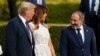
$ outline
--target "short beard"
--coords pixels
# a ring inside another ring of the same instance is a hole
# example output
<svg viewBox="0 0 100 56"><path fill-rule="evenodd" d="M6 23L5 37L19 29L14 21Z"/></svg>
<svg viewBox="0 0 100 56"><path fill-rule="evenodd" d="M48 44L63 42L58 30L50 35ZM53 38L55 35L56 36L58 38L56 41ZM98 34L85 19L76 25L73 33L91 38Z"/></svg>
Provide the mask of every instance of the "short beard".
<svg viewBox="0 0 100 56"><path fill-rule="evenodd" d="M75 29L79 28L81 26L77 25L72 25L72 28Z"/></svg>

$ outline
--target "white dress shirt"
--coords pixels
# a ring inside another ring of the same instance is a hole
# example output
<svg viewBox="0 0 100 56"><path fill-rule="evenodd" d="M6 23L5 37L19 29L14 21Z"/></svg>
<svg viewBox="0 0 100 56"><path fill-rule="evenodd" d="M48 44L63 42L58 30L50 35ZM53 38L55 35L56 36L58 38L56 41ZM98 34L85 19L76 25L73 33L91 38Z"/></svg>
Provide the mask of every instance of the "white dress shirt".
<svg viewBox="0 0 100 56"><path fill-rule="evenodd" d="M84 32L83 26L80 26L80 32L82 36L82 40L84 44L85 39ZM77 30L75 30L76 32L76 34L78 34Z"/></svg>
<svg viewBox="0 0 100 56"><path fill-rule="evenodd" d="M3 54L2 47L0 44L0 55L2 55Z"/></svg>
<svg viewBox="0 0 100 56"><path fill-rule="evenodd" d="M37 0L37 4L42 5L42 0Z"/></svg>
<svg viewBox="0 0 100 56"><path fill-rule="evenodd" d="M95 4L94 11L96 12L96 16L98 11L99 5L99 0L94 0L96 1ZM92 4L92 0L89 0L89 4L90 10L91 11Z"/></svg>
<svg viewBox="0 0 100 56"><path fill-rule="evenodd" d="M26 23L25 25L26 20L19 14L19 17L23 23L26 28Z"/></svg>

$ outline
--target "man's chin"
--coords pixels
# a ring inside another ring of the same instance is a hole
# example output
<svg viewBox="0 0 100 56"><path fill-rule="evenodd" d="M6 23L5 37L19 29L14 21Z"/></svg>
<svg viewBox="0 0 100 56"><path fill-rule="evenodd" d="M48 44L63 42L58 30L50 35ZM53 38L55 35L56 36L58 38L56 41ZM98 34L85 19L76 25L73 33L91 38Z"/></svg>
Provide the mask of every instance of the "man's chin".
<svg viewBox="0 0 100 56"><path fill-rule="evenodd" d="M72 25L73 30L74 29L77 29L78 27L74 25Z"/></svg>

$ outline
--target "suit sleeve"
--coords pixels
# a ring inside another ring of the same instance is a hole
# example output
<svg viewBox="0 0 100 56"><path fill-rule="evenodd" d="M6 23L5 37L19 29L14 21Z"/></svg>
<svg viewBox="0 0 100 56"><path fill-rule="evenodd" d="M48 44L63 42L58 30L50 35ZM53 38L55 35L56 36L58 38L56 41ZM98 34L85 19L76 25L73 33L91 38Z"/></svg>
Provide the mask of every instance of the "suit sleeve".
<svg viewBox="0 0 100 56"><path fill-rule="evenodd" d="M59 45L60 49L60 56L67 56L67 39L65 31L63 31L65 30L61 31L60 40L60 45L59 43L60 47Z"/></svg>
<svg viewBox="0 0 100 56"><path fill-rule="evenodd" d="M84 13L85 7L85 2L86 1L82 0L81 1L79 8L79 12L80 10L83 14Z"/></svg>
<svg viewBox="0 0 100 56"><path fill-rule="evenodd" d="M90 48L91 52L90 50L91 53L91 56L97 56L97 52L96 45L96 41L95 36L93 31L92 32L92 36L93 34L91 41Z"/></svg>
<svg viewBox="0 0 100 56"><path fill-rule="evenodd" d="M45 1L46 0L42 0L42 5L45 6L46 6Z"/></svg>
<svg viewBox="0 0 100 56"><path fill-rule="evenodd" d="M11 23L8 23L8 25L6 29L5 39L6 43L5 41L5 47L4 56L17 56L16 53L16 42L17 34L14 23L13 22L9 22Z"/></svg>

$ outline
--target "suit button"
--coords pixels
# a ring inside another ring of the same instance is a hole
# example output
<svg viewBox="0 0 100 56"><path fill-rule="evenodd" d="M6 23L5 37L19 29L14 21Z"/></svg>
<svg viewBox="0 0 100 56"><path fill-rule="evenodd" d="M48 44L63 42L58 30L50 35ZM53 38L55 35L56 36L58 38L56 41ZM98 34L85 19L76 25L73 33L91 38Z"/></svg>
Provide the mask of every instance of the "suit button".
<svg viewBox="0 0 100 56"><path fill-rule="evenodd" d="M84 51L84 49L81 50Z"/></svg>

